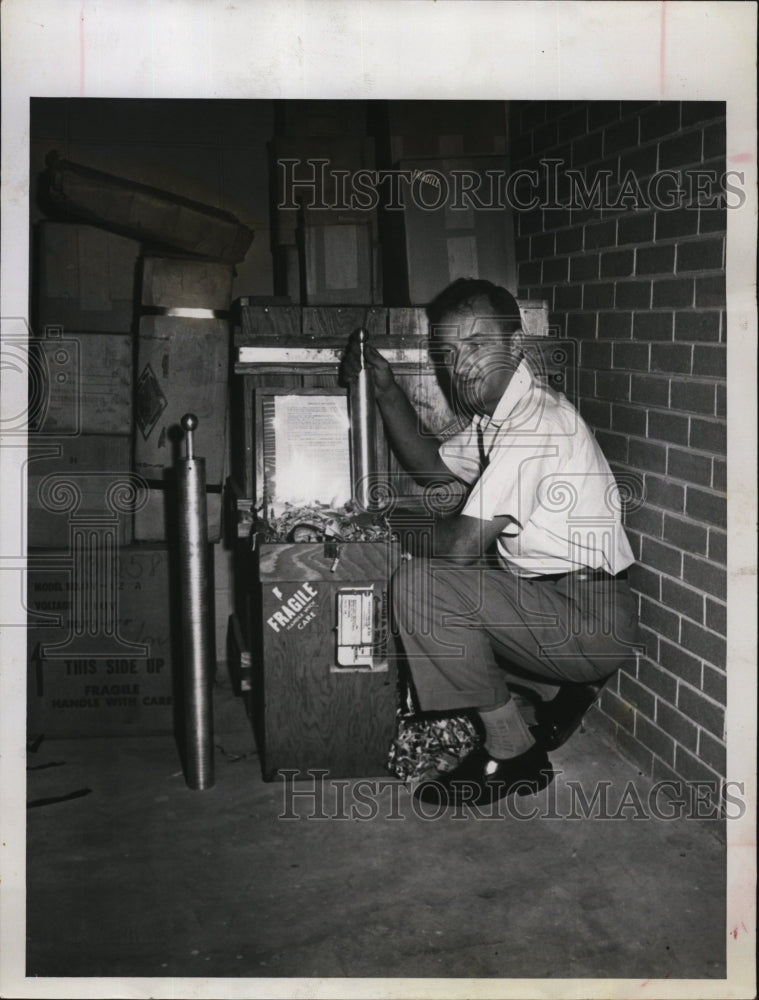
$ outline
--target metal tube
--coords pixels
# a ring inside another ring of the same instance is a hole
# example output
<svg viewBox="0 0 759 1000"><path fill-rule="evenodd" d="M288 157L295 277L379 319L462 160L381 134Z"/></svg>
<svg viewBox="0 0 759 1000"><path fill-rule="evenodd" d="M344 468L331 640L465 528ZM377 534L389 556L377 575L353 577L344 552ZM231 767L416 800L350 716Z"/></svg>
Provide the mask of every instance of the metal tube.
<svg viewBox="0 0 759 1000"><path fill-rule="evenodd" d="M351 384L349 397L351 434L351 458L353 497L360 509L368 511L376 509L377 505L372 487L376 472L376 414L373 385L370 371L365 367L364 352L366 331L362 328L359 333L360 356L361 366L358 376Z"/></svg>
<svg viewBox="0 0 759 1000"><path fill-rule="evenodd" d="M186 757L186 783L191 789L204 790L214 785L212 682L213 662L209 639L208 553L205 481L205 459L194 457L193 432L198 422L194 415L186 414L181 422L186 434L188 457L177 462L177 487L179 506L179 560L182 614L183 656L183 683Z"/></svg>

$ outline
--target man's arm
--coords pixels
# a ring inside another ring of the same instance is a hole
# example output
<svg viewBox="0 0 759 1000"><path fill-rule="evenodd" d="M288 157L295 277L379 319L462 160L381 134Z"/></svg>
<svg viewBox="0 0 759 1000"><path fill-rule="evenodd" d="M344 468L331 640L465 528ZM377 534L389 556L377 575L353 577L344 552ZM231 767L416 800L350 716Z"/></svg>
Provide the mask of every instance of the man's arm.
<svg viewBox="0 0 759 1000"><path fill-rule="evenodd" d="M509 515L495 517L489 521L461 514L457 514L437 521L434 526L434 555L440 557L451 557L466 564L483 558L493 543L505 528L518 522Z"/></svg>
<svg viewBox="0 0 759 1000"><path fill-rule="evenodd" d="M390 364L375 348L364 343L364 356L366 367L370 370L377 404L381 414L389 442L400 464L413 478L416 483L423 486L434 483L459 481L441 459L438 452L440 442L433 436L422 432L418 415L405 394L395 380ZM341 368L341 378L344 383L348 383L357 377L360 366L360 349L357 331L350 337Z"/></svg>

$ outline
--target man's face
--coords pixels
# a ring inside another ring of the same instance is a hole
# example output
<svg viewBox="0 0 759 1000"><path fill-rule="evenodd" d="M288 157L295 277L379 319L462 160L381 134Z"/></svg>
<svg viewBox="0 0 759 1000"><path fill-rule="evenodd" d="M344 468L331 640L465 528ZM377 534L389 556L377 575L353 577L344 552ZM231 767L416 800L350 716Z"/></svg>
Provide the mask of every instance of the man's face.
<svg viewBox="0 0 759 1000"><path fill-rule="evenodd" d="M445 315L434 329L433 355L445 368L450 381L451 401L455 410L472 415L492 415L519 363L520 336L503 335L497 322L488 315L479 315L469 305Z"/></svg>

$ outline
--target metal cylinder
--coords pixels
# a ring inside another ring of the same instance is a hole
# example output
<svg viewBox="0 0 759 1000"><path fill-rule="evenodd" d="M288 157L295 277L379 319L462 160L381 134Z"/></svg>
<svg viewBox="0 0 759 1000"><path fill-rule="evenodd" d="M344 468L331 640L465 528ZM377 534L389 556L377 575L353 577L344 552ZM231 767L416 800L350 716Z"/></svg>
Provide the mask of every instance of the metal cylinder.
<svg viewBox="0 0 759 1000"><path fill-rule="evenodd" d="M368 511L376 509L377 505L372 486L376 472L377 457L376 452L376 412L373 385L370 372L365 366L364 349L367 331L359 329L360 370L356 379L351 382L349 397L350 412L351 460L353 498L360 509Z"/></svg>
<svg viewBox="0 0 759 1000"><path fill-rule="evenodd" d="M205 481L205 460L194 456L193 432L198 422L194 414L186 414L181 422L186 435L187 457L177 462L177 487L179 511L179 561L181 594L183 683L186 757L185 777L188 787L197 790L204 790L214 785L214 755L212 694L213 662L209 633L208 550Z"/></svg>

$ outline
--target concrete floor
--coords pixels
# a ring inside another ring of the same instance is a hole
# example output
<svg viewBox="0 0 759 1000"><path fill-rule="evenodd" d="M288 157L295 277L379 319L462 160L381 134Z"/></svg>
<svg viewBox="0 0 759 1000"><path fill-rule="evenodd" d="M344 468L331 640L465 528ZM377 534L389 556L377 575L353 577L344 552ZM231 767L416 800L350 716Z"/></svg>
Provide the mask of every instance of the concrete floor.
<svg viewBox="0 0 759 1000"><path fill-rule="evenodd" d="M29 801L90 788L86 796L27 810L27 975L63 977L376 977L720 979L725 976L725 848L714 822L632 818L632 807L620 819L572 819L568 781L581 781L588 799L596 782L608 779L608 813L617 812L631 781L645 805L651 783L606 745L591 723L552 758L561 775L536 798L518 800L519 810L539 807L539 816L522 820L504 807L476 819L469 810L425 820L412 808L406 785L386 780L378 790L330 785L323 790L325 815L378 814L374 819L306 819L314 799L286 797L282 783L263 783L244 707L225 682L215 688L216 785L204 793L187 789L172 737L45 741L27 763L66 762L27 773Z"/></svg>

